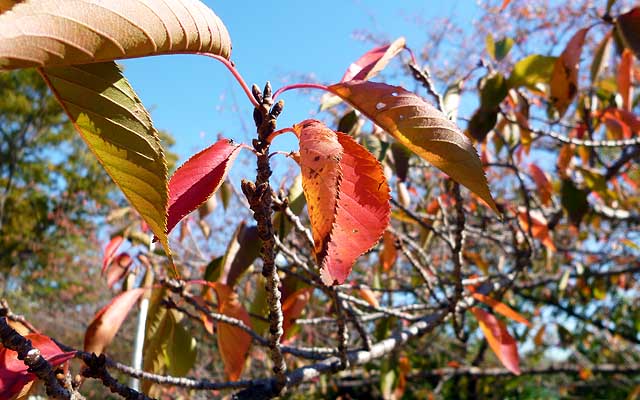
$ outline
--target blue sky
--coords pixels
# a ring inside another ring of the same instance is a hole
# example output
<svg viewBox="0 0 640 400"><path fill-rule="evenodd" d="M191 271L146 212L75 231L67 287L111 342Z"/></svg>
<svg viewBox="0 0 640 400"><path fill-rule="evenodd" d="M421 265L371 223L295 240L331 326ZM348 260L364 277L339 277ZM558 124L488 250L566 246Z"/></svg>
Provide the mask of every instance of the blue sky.
<svg viewBox="0 0 640 400"><path fill-rule="evenodd" d="M474 0L437 1L411 0L398 1L330 0L314 2L284 0L277 2L257 2L205 1L223 21L230 33L233 45L232 59L249 85L256 83L261 87L267 79L271 81L275 89L287 83L308 81L307 76L325 83L337 82L351 62L372 47L371 43L358 39L359 33L365 31L389 40L405 35L409 46L419 49L425 38L423 27L410 21L413 17L428 21L441 17L451 17L463 24L469 23L478 10ZM183 160L192 153L213 143L219 133L238 141L248 142L253 134L250 104L228 71L215 60L197 56L173 55L123 61L125 74L152 114L156 127L170 131L177 140L176 150ZM318 103L309 99L309 95L290 92L283 95L286 105L279 126L286 126L308 117L317 110ZM285 147L292 146L285 141Z"/></svg>

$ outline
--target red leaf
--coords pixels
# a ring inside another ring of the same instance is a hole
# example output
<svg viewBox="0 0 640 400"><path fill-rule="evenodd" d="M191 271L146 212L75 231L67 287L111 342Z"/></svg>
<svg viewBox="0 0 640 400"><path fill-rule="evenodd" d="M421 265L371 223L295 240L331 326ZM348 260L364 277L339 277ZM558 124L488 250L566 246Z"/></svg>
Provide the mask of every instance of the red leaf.
<svg viewBox="0 0 640 400"><path fill-rule="evenodd" d="M218 322L217 327L217 341L219 350L223 361L225 372L229 380L234 381L238 380L242 372L251 342L251 338L248 333L241 329L223 322ZM209 285L214 288L218 299L218 313L241 320L249 327L250 323L249 315L244 307L240 302L237 295L229 286L219 283L213 283Z"/></svg>
<svg viewBox="0 0 640 400"><path fill-rule="evenodd" d="M112 261L115 254L118 249L124 240L122 236L114 236L110 241L105 248L102 264L102 273L104 273Z"/></svg>
<svg viewBox="0 0 640 400"><path fill-rule="evenodd" d="M631 111L632 107L633 93L632 77L633 57L633 53L628 49L624 49L623 53L622 53L617 75L618 91L622 98L622 108L627 111Z"/></svg>
<svg viewBox="0 0 640 400"><path fill-rule="evenodd" d="M125 276L133 262L132 258L126 252L118 255L115 260L115 263L112 263L107 272L107 284L110 289L121 279Z"/></svg>
<svg viewBox="0 0 640 400"><path fill-rule="evenodd" d="M529 169L532 177L536 185L540 199L543 205L548 206L551 202L551 198L553 190L551 184L543 170L535 164L530 164Z"/></svg>
<svg viewBox="0 0 640 400"><path fill-rule="evenodd" d="M532 223L531 230L533 237L541 241L542 244L549 250L555 252L557 249L550 235L547 222L543 215L540 213L532 210L527 217L526 209L523 208L518 210L518 220L524 231L529 231L529 217Z"/></svg>
<svg viewBox="0 0 640 400"><path fill-rule="evenodd" d="M379 240L388 224L390 211L389 198L389 188L381 165L372 154L346 134L332 131L317 120L308 120L294 126L295 131L300 140L300 162L303 180L303 187L308 206L314 239L316 256L321 268L321 275L324 283L328 285L344 283L356 259L370 249Z"/></svg>
<svg viewBox="0 0 640 400"><path fill-rule="evenodd" d="M500 361L508 370L517 375L520 375L519 359L517 343L509 333L504 323L492 315L479 308L471 307L470 309L478 321L481 329L489 345Z"/></svg>
<svg viewBox="0 0 640 400"><path fill-rule="evenodd" d="M575 33L561 54L556 61L551 77L550 86L550 99L562 117L573 100L578 90L578 72L580 57L587 33L589 28L584 28Z"/></svg>
<svg viewBox="0 0 640 400"><path fill-rule="evenodd" d="M139 288L123 292L114 298L96 314L86 331L84 342L84 350L88 352L93 352L99 355L110 344L130 310L143 294L145 289Z"/></svg>
<svg viewBox="0 0 640 400"><path fill-rule="evenodd" d="M19 361L17 352L0 346L0 399L8 399L20 392L25 385L36 379L35 375L27 371L28 367L20 359ZM39 334L29 334L24 337L30 340L34 348L38 349L43 357L54 367L58 366L74 357L76 352L63 352L49 337Z"/></svg>
<svg viewBox="0 0 640 400"><path fill-rule="evenodd" d="M356 61L350 65L341 80L343 82L353 80L366 80L370 79L376 75L388 64L390 60L405 48L405 37L400 37L393 42L387 45L375 48L367 52Z"/></svg>
<svg viewBox="0 0 640 400"><path fill-rule="evenodd" d="M602 121L610 131L616 135L616 138L630 138L640 134L640 118L632 112L623 109L613 108L609 108L604 110L600 116Z"/></svg>
<svg viewBox="0 0 640 400"><path fill-rule="evenodd" d="M628 12L619 16L616 20L616 26L621 34L623 40L628 48L632 49L636 56L636 57L640 57L640 7L635 7Z"/></svg>
<svg viewBox="0 0 640 400"><path fill-rule="evenodd" d="M500 11L503 11L508 6L511 1L512 0L503 0L503 2L500 8Z"/></svg>
<svg viewBox="0 0 640 400"><path fill-rule="evenodd" d="M223 139L193 156L180 167L176 171L171 178L169 184L169 198L167 232L171 231L180 220L203 204L223 183L228 171L236 157L241 146L227 139Z"/></svg>
<svg viewBox="0 0 640 400"><path fill-rule="evenodd" d="M312 287L307 287L298 290L283 299L282 307L283 317L283 330L284 332L281 340L285 340L288 336L291 327L295 324L295 320L299 318L310 299L313 291Z"/></svg>
<svg viewBox="0 0 640 400"><path fill-rule="evenodd" d="M484 295L480 293L475 292L471 294L475 299L491 307L493 311L498 313L517 322L524 324L527 326L531 326L530 322L515 310L503 303L490 297Z"/></svg>

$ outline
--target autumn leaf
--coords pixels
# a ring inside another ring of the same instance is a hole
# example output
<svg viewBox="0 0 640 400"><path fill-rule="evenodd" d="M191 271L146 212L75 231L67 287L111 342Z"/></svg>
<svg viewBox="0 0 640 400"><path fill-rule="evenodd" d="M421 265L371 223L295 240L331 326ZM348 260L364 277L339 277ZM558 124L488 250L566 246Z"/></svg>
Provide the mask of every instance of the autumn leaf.
<svg viewBox="0 0 640 400"><path fill-rule="evenodd" d="M578 31L569 41L564 50L556 61L551 75L550 84L550 99L553 104L562 117L578 92L578 70L580 61L580 57L587 33L589 28L583 28Z"/></svg>
<svg viewBox="0 0 640 400"><path fill-rule="evenodd" d="M514 310L510 307L503 303L490 297L477 292L472 293L473 298L491 307L493 311L513 320L513 321L521 323L527 326L531 326L530 322L518 312Z"/></svg>
<svg viewBox="0 0 640 400"><path fill-rule="evenodd" d="M621 34L626 46L632 50L637 58L640 58L640 7L636 7L628 12L619 16L616 20L616 27Z"/></svg>
<svg viewBox="0 0 640 400"><path fill-rule="evenodd" d="M369 287L361 285L358 290L360 297L361 297L369 304L374 307L379 307L380 305L377 297L373 291L372 291Z"/></svg>
<svg viewBox="0 0 640 400"><path fill-rule="evenodd" d="M163 149L157 132L146 109L116 64L112 62L99 63L59 68L47 68L41 70L41 74L69 117L75 128L132 205L142 217L162 244L173 266L166 230L166 212L168 199L167 184L167 167Z"/></svg>
<svg viewBox="0 0 640 400"><path fill-rule="evenodd" d="M218 17L200 1L177 0L170 2L159 0L113 0L106 2L98 2L87 0L68 1L46 0L26 0L12 7L11 12L0 14L0 69L65 66L110 61L119 59L163 54L191 52L210 53L229 58L231 50L231 42L226 28Z"/></svg>
<svg viewBox="0 0 640 400"><path fill-rule="evenodd" d="M350 81L329 86L329 90L342 98L388 132L403 145L447 174L454 180L465 186L481 198L489 207L498 212L488 187L487 181L482 168L482 164L470 140L458 129L456 125L440 112L416 95L400 87L378 83L358 81Z"/></svg>
<svg viewBox="0 0 640 400"><path fill-rule="evenodd" d="M529 218L531 221L531 230L533 237L541 241L542 244L550 251L556 252L557 249L551 237L547 222L544 216L540 211L532 210L528 215L525 208L523 208L518 210L518 220L524 231L529 231Z"/></svg>
<svg viewBox="0 0 640 400"><path fill-rule="evenodd" d="M9 399L21 392L23 388L31 382L37 379L36 375L28 372L28 368L23 361L18 359L18 353L3 346L0 346L0 399ZM41 334L32 333L25 336L25 338L31 341L33 348L38 349L42 357L54 368L75 357L75 351L71 352L63 352L54 341L50 338Z"/></svg>
<svg viewBox="0 0 640 400"><path fill-rule="evenodd" d="M146 289L142 288L138 288L121 293L113 299L95 315L85 333L84 344L84 349L86 352L100 354L112 341L129 312L143 294Z"/></svg>
<svg viewBox="0 0 640 400"><path fill-rule="evenodd" d="M385 230L383 237L383 246L381 258L382 270L385 272L389 272L395 263L397 258L397 251L395 243L396 239L395 235L391 231Z"/></svg>
<svg viewBox="0 0 640 400"><path fill-rule="evenodd" d="M241 147L240 145L226 139L222 139L193 156L174 172L169 182L169 200L167 226L167 232L171 231L180 220L203 204L222 184Z"/></svg>
<svg viewBox="0 0 640 400"><path fill-rule="evenodd" d="M499 320L494 316L477 307L471 307L470 310L474 315L478 321L480 327L490 347L500 361L508 370L517 375L520 375L519 359L517 343L509 333L503 322Z"/></svg>
<svg viewBox="0 0 640 400"><path fill-rule="evenodd" d="M532 90L539 90L539 84L548 84L550 80L557 61L557 57L552 57L535 54L526 57L516 62L510 75L507 81L508 88L516 88L524 86Z"/></svg>
<svg viewBox="0 0 640 400"><path fill-rule="evenodd" d="M389 188L381 165L373 155L347 135L339 132L333 132L317 120L308 120L295 125L294 130L300 141L300 162L303 180L303 188L307 201L315 247L315 254L321 269L321 276L325 285L342 284L346 280L356 259L375 245L382 235L388 223L390 211L389 198Z"/></svg>
<svg viewBox="0 0 640 400"><path fill-rule="evenodd" d="M618 68L617 80L618 86L618 91L622 98L622 109L628 111L632 111L633 89L632 80L633 58L633 53L628 49L624 49Z"/></svg>
<svg viewBox="0 0 640 400"><path fill-rule="evenodd" d="M501 11L505 10L507 6L508 6L511 1L512 0L503 0L502 4L500 8L500 12Z"/></svg>
<svg viewBox="0 0 640 400"><path fill-rule="evenodd" d="M224 364L225 373L230 381L234 381L238 380L242 372L251 342L251 338L247 332L235 326L222 322L217 322L217 342L219 351ZM214 283L210 285L214 288L218 301L218 312L223 315L241 320L248 326L251 326L249 316L243 305L240 302L237 295L229 286L219 283Z"/></svg>
<svg viewBox="0 0 640 400"><path fill-rule="evenodd" d="M126 275L130 268L133 262L133 260L127 252L118 255L108 269L107 274L107 286L111 288L120 280Z"/></svg>
<svg viewBox="0 0 640 400"><path fill-rule="evenodd" d="M281 338L281 341L289 338L291 331L296 319L299 318L310 299L314 288L308 287L304 287L286 296L282 301L283 325L283 334Z"/></svg>
<svg viewBox="0 0 640 400"><path fill-rule="evenodd" d="M531 174L533 181L535 182L539 197L543 205L548 206L551 204L551 198L553 190L551 183L543 170L535 164L529 164L529 170Z"/></svg>
<svg viewBox="0 0 640 400"><path fill-rule="evenodd" d="M125 239L121 236L114 236L105 247L102 264L102 273L104 273L113 260L116 252Z"/></svg>
<svg viewBox="0 0 640 400"><path fill-rule="evenodd" d="M366 53L356 61L350 65L341 80L343 82L353 80L369 80L380 72L390 61L394 57L405 48L405 37L400 37L390 44L378 47L371 50Z"/></svg>

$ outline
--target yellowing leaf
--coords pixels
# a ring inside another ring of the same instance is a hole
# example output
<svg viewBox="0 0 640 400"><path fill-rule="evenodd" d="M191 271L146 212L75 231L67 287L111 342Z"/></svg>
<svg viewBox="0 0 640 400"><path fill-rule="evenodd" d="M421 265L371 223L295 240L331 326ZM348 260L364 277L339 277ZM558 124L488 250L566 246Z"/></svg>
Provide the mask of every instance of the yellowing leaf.
<svg viewBox="0 0 640 400"><path fill-rule="evenodd" d="M347 135L339 132L333 132L317 120L308 120L294 126L294 130L300 141L300 163L303 180L303 187L308 206L315 246L316 257L321 267L321 275L325 285L341 284L346 280L356 259L371 248L379 240L388 224L390 210L389 201L389 188L381 165L373 155Z"/></svg>
<svg viewBox="0 0 640 400"><path fill-rule="evenodd" d="M164 153L158 134L152 123L150 116L116 64L111 62L59 68L48 68L41 70L43 76L73 123L75 127L96 157L133 206L148 224L152 231L161 242L167 254L171 256L166 232L168 195L167 182L167 170Z"/></svg>
<svg viewBox="0 0 640 400"><path fill-rule="evenodd" d="M471 307L470 310L474 315L478 321L480 327L490 347L500 361L508 370L517 375L520 375L519 358L517 347L517 343L509 333L504 323L492 315L479 308Z"/></svg>
<svg viewBox="0 0 640 400"><path fill-rule="evenodd" d="M553 57L545 56L535 54L526 57L515 64L512 72L507 82L508 88L517 88L523 86L525 86L533 90L539 90L538 84L548 84L557 58Z"/></svg>
<svg viewBox="0 0 640 400"><path fill-rule="evenodd" d="M388 132L397 140L418 155L446 173L453 179L471 190L496 212L498 212L488 187L487 181L482 168L482 164L470 140L458 129L456 125L440 112L416 95L400 87L371 82L351 81L330 86L329 90L342 98Z"/></svg>
<svg viewBox="0 0 640 400"><path fill-rule="evenodd" d="M578 91L578 72L580 57L585 40L588 28L583 28L578 31L570 40L562 53L555 63L550 82L550 99L561 116L565 113Z"/></svg>
<svg viewBox="0 0 640 400"><path fill-rule="evenodd" d="M222 322L218 322L217 327L217 340L218 346L224 365L225 373L230 381L234 381L238 380L242 372L251 342L251 338L247 332L235 326ZM213 283L212 286L216 293L218 300L218 313L241 320L248 326L250 326L250 321L248 313L240 302L237 295L229 286L218 283Z"/></svg>
<svg viewBox="0 0 640 400"><path fill-rule="evenodd" d="M119 0L99 1L83 0L69 1L47 0L26 0L12 7L10 12L0 14L0 69L64 66L109 61L117 59L181 52L199 52L216 54L226 58L230 57L231 43L227 30L220 20L211 10L198 0Z"/></svg>

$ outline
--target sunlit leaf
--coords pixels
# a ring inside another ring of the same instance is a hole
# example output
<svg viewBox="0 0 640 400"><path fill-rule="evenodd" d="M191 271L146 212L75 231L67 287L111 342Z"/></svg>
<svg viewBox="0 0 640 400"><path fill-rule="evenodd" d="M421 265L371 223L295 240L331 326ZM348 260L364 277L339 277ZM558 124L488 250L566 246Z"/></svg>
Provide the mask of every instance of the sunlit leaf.
<svg viewBox="0 0 640 400"><path fill-rule="evenodd" d="M533 163L529 165L529 170L534 181L536 185L538 195L543 205L548 206L551 204L551 198L553 190L551 183L546 174L542 169Z"/></svg>
<svg viewBox="0 0 640 400"><path fill-rule="evenodd" d="M321 268L321 275L325 284L343 283L349 274L356 259L371 248L381 237L388 223L390 210L389 199L389 188L380 163L365 149L346 134L332 131L318 121L308 120L293 126L300 141L300 159L304 191L307 201L315 245L315 253Z"/></svg>
<svg viewBox="0 0 640 400"><path fill-rule="evenodd" d="M111 62L59 68L47 68L42 70L42 74L85 142L132 205L144 219L163 246L167 254L171 257L166 231L166 212L168 199L167 184L167 170L164 154L157 131L153 126L150 116L116 64Z"/></svg>
<svg viewBox="0 0 640 400"><path fill-rule="evenodd" d="M487 51L492 58L497 61L503 60L509 52L515 42L514 40L508 37L503 38L496 42L490 32L486 37L485 42Z"/></svg>
<svg viewBox="0 0 640 400"><path fill-rule="evenodd" d="M222 139L211 146L194 155L175 171L169 182L169 201L167 225L167 232L171 231L180 220L196 209L212 196L222 184L241 147L240 145L226 139Z"/></svg>
<svg viewBox="0 0 640 400"><path fill-rule="evenodd" d="M622 98L622 109L629 111L632 109L633 91L632 79L633 59L633 53L628 49L624 49L619 63L617 76L618 90Z"/></svg>
<svg viewBox="0 0 640 400"><path fill-rule="evenodd" d="M484 295L480 293L475 292L471 294L475 299L491 307L493 311L513 320L513 321L521 323L527 326L531 325L529 321L519 313L510 307L503 303L490 297Z"/></svg>
<svg viewBox="0 0 640 400"><path fill-rule="evenodd" d="M123 292L114 298L96 314L85 332L84 345L84 350L98 354L102 353L106 347L110 344L131 309L144 293L145 289L139 288Z"/></svg>
<svg viewBox="0 0 640 400"><path fill-rule="evenodd" d="M104 251L102 263L102 273L104 273L113 260L118 249L125 239L121 236L113 236L109 242L106 246Z"/></svg>
<svg viewBox="0 0 640 400"><path fill-rule="evenodd" d="M415 153L446 173L453 179L465 186L477 195L496 212L498 212L490 193L480 160L470 141L457 127L453 122L418 96L400 87L379 83L356 81L350 81L329 86L329 90L338 95L387 131L397 140Z"/></svg>
<svg viewBox="0 0 640 400"><path fill-rule="evenodd" d="M217 342L221 357L223 361L225 372L229 380L234 381L238 380L242 372L251 342L251 338L248 333L241 329L223 322L217 322ZM229 286L214 282L213 287L217 295L218 301L218 313L241 320L248 326L250 326L250 321L248 313L240 302L237 295Z"/></svg>
<svg viewBox="0 0 640 400"><path fill-rule="evenodd" d="M383 247L381 257L382 270L386 272L390 271L395 263L397 258L397 251L395 243L396 239L395 235L391 231L385 230L383 237Z"/></svg>
<svg viewBox="0 0 640 400"><path fill-rule="evenodd" d="M561 116L565 113L578 91L578 72L580 61L580 57L587 33L589 28L581 29L571 38L563 51L556 61L552 73L550 81L550 99L552 103Z"/></svg>
<svg viewBox="0 0 640 400"><path fill-rule="evenodd" d="M369 51L349 66L341 80L343 82L353 80L369 80L380 72L391 60L394 57L404 49L405 45L405 37L400 37L390 44L378 47Z"/></svg>
<svg viewBox="0 0 640 400"><path fill-rule="evenodd" d="M477 307L471 307L470 310L474 315L478 321L480 327L490 347L501 362L508 370L517 375L520 375L519 359L517 343L509 333L503 322L499 320L494 316Z"/></svg>
<svg viewBox="0 0 640 400"><path fill-rule="evenodd" d="M503 0L502 4L500 8L500 11L503 11L508 6L511 1L512 0Z"/></svg>
<svg viewBox="0 0 640 400"><path fill-rule="evenodd" d="M116 257L114 261L110 266L107 272L107 285L110 289L127 274L133 262L133 260L128 253L121 253Z"/></svg>
<svg viewBox="0 0 640 400"><path fill-rule="evenodd" d="M616 26L621 34L626 46L632 50L637 58L640 58L640 7L636 7L626 13L619 16L616 20Z"/></svg>
<svg viewBox="0 0 640 400"><path fill-rule="evenodd" d="M64 66L109 61L117 59L172 53L193 52L212 53L228 58L231 51L231 43L227 30L218 17L200 1L177 0L170 2L159 0L115 0L98 2L87 0L68 1L46 0L25 0L12 8L10 13L0 14L0 69Z"/></svg>
<svg viewBox="0 0 640 400"><path fill-rule="evenodd" d="M18 353L3 346L0 346L0 399L9 399L13 396L21 392L24 387L37 378L34 374L28 372L28 368L23 361L18 359ZM75 352L64 352L59 348L55 342L48 337L40 334L29 334L24 337L32 342L33 347L39 350L42 357L50 363L53 368L75 357Z"/></svg>
<svg viewBox="0 0 640 400"><path fill-rule="evenodd" d="M534 211L532 210L528 215L525 208L523 208L518 210L518 220L524 231L529 231L529 218L531 221L531 230L533 237L541 241L542 244L550 251L558 251L551 237L546 220L541 212Z"/></svg>
<svg viewBox="0 0 640 400"><path fill-rule="evenodd" d="M590 76L592 84L596 81L597 77L604 68L608 61L610 48L610 40L612 36L612 31L608 31L603 38L596 49L594 55L590 70Z"/></svg>
<svg viewBox="0 0 640 400"><path fill-rule="evenodd" d="M557 57L544 56L535 54L526 57L516 63L508 79L507 84L509 88L517 88L523 86L535 90L540 90L538 84L549 84Z"/></svg>
<svg viewBox="0 0 640 400"><path fill-rule="evenodd" d="M361 286L358 290L359 295L369 304L374 307L379 307L380 305L377 297L373 291L369 288L365 286Z"/></svg>

